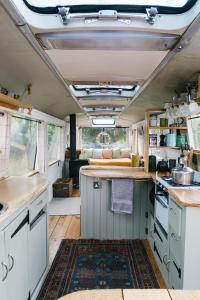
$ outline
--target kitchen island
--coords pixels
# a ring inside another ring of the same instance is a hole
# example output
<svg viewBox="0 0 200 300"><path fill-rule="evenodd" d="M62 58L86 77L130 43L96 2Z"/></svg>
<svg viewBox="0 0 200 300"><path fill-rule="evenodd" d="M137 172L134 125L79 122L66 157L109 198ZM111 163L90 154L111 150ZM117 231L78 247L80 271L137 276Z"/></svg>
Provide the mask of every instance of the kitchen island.
<svg viewBox="0 0 200 300"><path fill-rule="evenodd" d="M149 193L153 186L151 173L146 173L143 168L110 167L93 167L88 166L86 167L82 167L80 172L81 182L81 237L84 238L107 239L146 239L148 234L147 229L147 223L149 199ZM123 214L113 213L111 210L111 195L112 179L117 178L123 179L125 178L134 180L133 201L133 214Z"/></svg>

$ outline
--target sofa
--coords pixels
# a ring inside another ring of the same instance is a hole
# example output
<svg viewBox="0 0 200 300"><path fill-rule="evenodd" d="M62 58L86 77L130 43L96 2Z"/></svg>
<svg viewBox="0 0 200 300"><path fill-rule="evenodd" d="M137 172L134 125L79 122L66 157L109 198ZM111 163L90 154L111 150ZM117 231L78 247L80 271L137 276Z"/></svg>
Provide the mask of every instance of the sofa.
<svg viewBox="0 0 200 300"><path fill-rule="evenodd" d="M131 167L135 167L139 166L139 159L138 161L138 165L135 165L135 161L133 158L134 154L132 154L130 149L115 148L105 149L95 149L92 148L88 149L83 149L81 153L81 158L84 159L88 159L90 165L105 166L120 166Z"/></svg>

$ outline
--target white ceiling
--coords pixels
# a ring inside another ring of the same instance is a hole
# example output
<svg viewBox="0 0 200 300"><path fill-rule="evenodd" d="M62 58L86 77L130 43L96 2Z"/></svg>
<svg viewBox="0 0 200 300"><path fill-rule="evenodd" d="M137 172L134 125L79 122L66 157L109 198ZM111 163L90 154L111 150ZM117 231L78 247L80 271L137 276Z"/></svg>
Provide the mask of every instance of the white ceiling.
<svg viewBox="0 0 200 300"><path fill-rule="evenodd" d="M68 81L131 81L142 82L148 78L153 71L160 63L167 53L166 51L121 51L113 50L115 51L85 50L47 50L46 52L49 56L63 77Z"/></svg>

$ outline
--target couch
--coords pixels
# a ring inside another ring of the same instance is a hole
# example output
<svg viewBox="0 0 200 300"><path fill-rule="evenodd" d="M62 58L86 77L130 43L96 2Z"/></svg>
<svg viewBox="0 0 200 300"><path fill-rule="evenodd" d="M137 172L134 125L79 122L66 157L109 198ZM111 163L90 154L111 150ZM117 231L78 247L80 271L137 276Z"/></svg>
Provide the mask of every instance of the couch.
<svg viewBox="0 0 200 300"><path fill-rule="evenodd" d="M139 158L137 164L135 164L135 159L132 158L136 156L135 155L131 153L130 149L110 148L112 149L95 149L91 148L89 149L83 149L81 154L81 158L86 159L88 159L90 165L111 166L119 166L134 167L138 167L139 165Z"/></svg>

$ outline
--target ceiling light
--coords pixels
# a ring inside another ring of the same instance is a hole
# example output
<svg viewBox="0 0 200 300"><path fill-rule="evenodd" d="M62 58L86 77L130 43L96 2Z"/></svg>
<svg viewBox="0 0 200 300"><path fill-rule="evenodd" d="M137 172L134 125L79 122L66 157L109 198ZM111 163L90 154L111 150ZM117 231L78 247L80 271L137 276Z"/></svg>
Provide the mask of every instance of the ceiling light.
<svg viewBox="0 0 200 300"><path fill-rule="evenodd" d="M116 123L115 119L111 118L96 118L92 119L92 126L95 127L115 127Z"/></svg>

